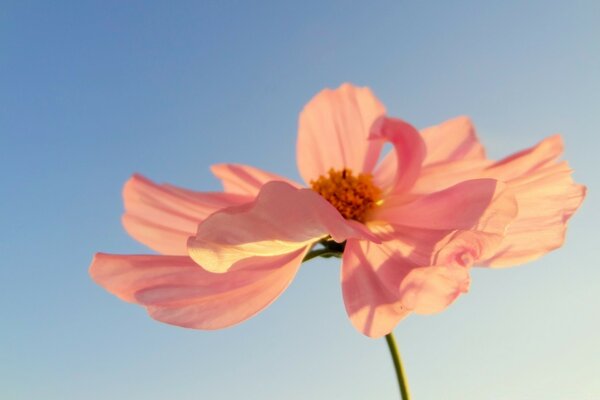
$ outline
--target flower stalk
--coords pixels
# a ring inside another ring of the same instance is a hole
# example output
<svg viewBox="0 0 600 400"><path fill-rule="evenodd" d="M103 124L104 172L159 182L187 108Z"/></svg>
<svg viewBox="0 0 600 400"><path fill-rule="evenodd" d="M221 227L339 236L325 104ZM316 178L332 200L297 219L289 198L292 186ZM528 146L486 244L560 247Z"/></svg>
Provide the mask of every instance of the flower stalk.
<svg viewBox="0 0 600 400"><path fill-rule="evenodd" d="M385 337L392 359L394 366L402 400L411 400L408 384L398 348L392 331L385 336ZM315 249L311 249L304 258L303 263L317 257L326 257L324 258L334 257L341 258L346 243L340 244L327 240L322 240L317 243L323 246L323 248Z"/></svg>
<svg viewBox="0 0 600 400"><path fill-rule="evenodd" d="M407 379L405 373L402 363L399 351L392 331L389 334L385 336L390 352L394 365L398 382L402 400L410 400L410 396Z"/></svg>

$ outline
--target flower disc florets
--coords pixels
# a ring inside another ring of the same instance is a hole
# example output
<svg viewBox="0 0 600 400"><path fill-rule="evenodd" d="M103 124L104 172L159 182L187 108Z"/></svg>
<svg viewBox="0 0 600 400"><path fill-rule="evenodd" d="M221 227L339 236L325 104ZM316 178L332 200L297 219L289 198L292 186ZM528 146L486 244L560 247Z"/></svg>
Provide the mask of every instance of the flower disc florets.
<svg viewBox="0 0 600 400"><path fill-rule="evenodd" d="M338 210L344 218L363 222L368 211L374 207L379 199L381 191L372 181L372 175L363 173L354 176L350 169L345 168L340 171L329 169L328 176L322 175L317 179L310 182L311 188L322 196Z"/></svg>

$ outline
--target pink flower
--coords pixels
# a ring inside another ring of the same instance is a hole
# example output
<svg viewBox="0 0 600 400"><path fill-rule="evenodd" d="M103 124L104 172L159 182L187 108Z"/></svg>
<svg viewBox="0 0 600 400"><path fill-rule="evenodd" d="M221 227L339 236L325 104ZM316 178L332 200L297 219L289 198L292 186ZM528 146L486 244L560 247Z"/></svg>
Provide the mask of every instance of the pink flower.
<svg viewBox="0 0 600 400"><path fill-rule="evenodd" d="M130 235L163 255L96 255L89 270L94 280L119 298L145 306L152 317L166 323L196 329L220 329L246 320L265 308L284 291L296 274L305 256L315 244L343 250L341 277L345 306L352 324L365 335L378 338L390 332L410 312L425 314L442 311L470 286L469 269L473 266L508 266L532 260L562 245L567 221L583 200L585 187L573 183L568 165L557 160L563 150L560 136L553 136L533 147L497 162L487 159L468 118L460 117L419 132L403 120L386 117L384 107L368 89L344 84L339 89L322 91L309 102L300 115L297 154L299 172L309 188L276 175L249 166L230 164L213 165L212 172L223 181L225 193L199 193L168 185L158 185L140 176L133 176L124 187L125 213L122 221ZM378 163L384 143L391 143L393 149Z"/></svg>

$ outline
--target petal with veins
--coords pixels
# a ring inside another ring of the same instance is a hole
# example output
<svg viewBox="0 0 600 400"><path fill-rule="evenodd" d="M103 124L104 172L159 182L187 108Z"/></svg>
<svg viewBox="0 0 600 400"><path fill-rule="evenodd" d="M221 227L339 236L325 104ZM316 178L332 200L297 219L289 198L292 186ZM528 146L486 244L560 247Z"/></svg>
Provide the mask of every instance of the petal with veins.
<svg viewBox="0 0 600 400"><path fill-rule="evenodd" d="M132 255L127 256L121 255L97 254L90 267L90 274L95 281L111 293L126 301L139 304L146 307L153 318L169 324L196 329L220 329L237 324L253 316L273 302L287 287L295 275L305 254L305 250L299 250L293 253L272 257L245 260L238 270L222 274L209 273L188 257L182 256Z"/></svg>
<svg viewBox="0 0 600 400"><path fill-rule="evenodd" d="M381 142L368 140L373 123L385 113L385 108L368 88L355 87L349 84L344 84L334 90L326 89L317 94L304 108L300 115L297 145L297 161L300 174L304 180L308 184L322 175L326 175L331 168L338 170L348 168L356 173L371 172L377 161L382 144Z"/></svg>
<svg viewBox="0 0 600 400"><path fill-rule="evenodd" d="M140 175L135 175L124 185L123 192L125 211L122 221L126 230L132 237L160 253L174 255L187 255L187 238L195 234L198 224L211 214L224 208L249 202L252 198L239 195L220 193L204 193L191 191L166 184L159 185Z"/></svg>

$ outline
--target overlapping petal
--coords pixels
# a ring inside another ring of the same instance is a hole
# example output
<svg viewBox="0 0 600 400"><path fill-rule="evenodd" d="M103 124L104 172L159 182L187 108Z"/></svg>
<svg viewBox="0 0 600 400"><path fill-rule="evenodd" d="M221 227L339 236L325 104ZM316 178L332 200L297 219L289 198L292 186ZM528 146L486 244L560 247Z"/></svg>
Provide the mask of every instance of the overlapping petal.
<svg viewBox="0 0 600 400"><path fill-rule="evenodd" d="M460 265L424 266L414 263L399 250L405 247L403 243L396 241L390 241L379 244L349 239L344 252L342 266L342 286L345 306L349 317L356 329L371 337L380 337L387 334L405 317L411 312L424 313L439 312L453 302L460 294L468 289L469 281L468 269Z"/></svg>
<svg viewBox="0 0 600 400"><path fill-rule="evenodd" d="M207 270L214 272L226 272L239 261L249 257L260 256L270 256L284 254L306 247L322 238L330 236L337 242L342 242L351 237L369 238L368 232L346 221L333 206L311 189L298 189L284 182L269 182L263 186L259 194L253 202L242 206L225 209L212 215L199 225L196 235L188 241L189 255Z"/></svg>
<svg viewBox="0 0 600 400"><path fill-rule="evenodd" d="M586 188L573 182L572 172L566 163L557 161L563 150L562 138L557 134L543 140L536 145L496 162L478 159L453 161L425 167L413 190L418 193L442 189L452 184L476 177L486 177L505 181L509 191L514 194L518 207L518 214L505 233L502 244L497 248L497 253L481 260L482 264L494 266L512 266L533 260L563 245L567 221L580 205L585 196Z"/></svg>
<svg viewBox="0 0 600 400"><path fill-rule="evenodd" d="M95 282L123 300L145 306L152 317L163 322L188 328L201 329L218 329L231 326L250 318L273 302L286 288L294 277L305 254L304 249L288 254L258 259L247 259L239 269L223 274L210 273L199 266L188 257L182 256L128 255L97 254L90 267L90 273Z"/></svg>
<svg viewBox="0 0 600 400"><path fill-rule="evenodd" d="M307 184L322 175L326 175L330 168L340 170L347 167L356 173L365 172L371 172L377 161L382 144L381 142L367 140L374 122L385 113L385 108L368 88L359 88L346 83L334 90L326 89L317 94L304 108L300 115L297 146L297 161L300 174Z"/></svg>
<svg viewBox="0 0 600 400"><path fill-rule="evenodd" d="M506 185L493 179L476 179L460 183L445 190L418 197L409 202L405 201L404 197L390 197L376 210L372 214L371 218L375 221L383 221L393 225L440 230L466 230L471 229L486 232L503 234L508 225L517 214L517 207L514 194L506 190Z"/></svg>
<svg viewBox="0 0 600 400"><path fill-rule="evenodd" d="M249 202L253 198L236 194L195 192L166 184L157 184L140 175L135 175L124 185L123 194L125 209L122 221L126 230L132 237L156 251L164 254L177 255L187 255L186 241L188 237L194 235L198 224L215 211L225 208Z"/></svg>

